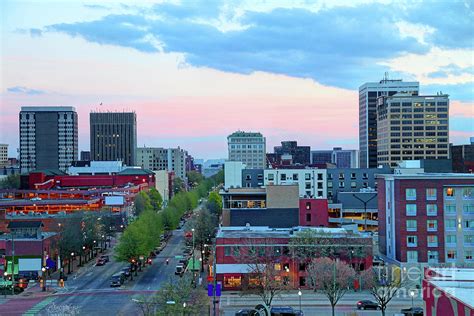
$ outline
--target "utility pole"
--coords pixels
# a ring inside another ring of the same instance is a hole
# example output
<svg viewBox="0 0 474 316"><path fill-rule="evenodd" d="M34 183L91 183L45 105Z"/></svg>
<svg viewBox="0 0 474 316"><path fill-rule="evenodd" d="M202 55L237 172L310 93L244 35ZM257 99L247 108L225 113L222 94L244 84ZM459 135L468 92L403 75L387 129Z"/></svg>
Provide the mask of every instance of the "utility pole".
<svg viewBox="0 0 474 316"><path fill-rule="evenodd" d="M15 257L14 237L14 233L12 232L11 231L12 247L12 266L11 264L12 270L12 295L14 295L15 279L15 264L14 259L15 261L14 255Z"/></svg>
<svg viewBox="0 0 474 316"><path fill-rule="evenodd" d="M364 230L367 231L367 204L376 197L377 197L377 192L369 192L369 194L375 194L367 200L364 200L360 198L355 193L351 194L358 200L361 201L364 205Z"/></svg>

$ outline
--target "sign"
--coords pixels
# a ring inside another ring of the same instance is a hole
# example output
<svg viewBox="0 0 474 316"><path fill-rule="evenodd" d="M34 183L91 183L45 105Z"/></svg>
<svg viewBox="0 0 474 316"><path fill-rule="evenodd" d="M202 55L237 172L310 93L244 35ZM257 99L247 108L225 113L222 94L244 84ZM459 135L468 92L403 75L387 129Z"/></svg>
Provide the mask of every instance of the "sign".
<svg viewBox="0 0 474 316"><path fill-rule="evenodd" d="M177 255L176 254L175 259L179 259L177 260L181 259L185 258L181 255Z"/></svg>
<svg viewBox="0 0 474 316"><path fill-rule="evenodd" d="M50 269L52 269L56 267L56 262L50 258L47 258L46 261L46 267Z"/></svg>
<svg viewBox="0 0 474 316"><path fill-rule="evenodd" d="M209 275L207 278L208 283L209 282L212 282L213 280L213 276Z"/></svg>
<svg viewBox="0 0 474 316"><path fill-rule="evenodd" d="M221 295L221 284L219 281L216 285L216 289L215 294L216 297L220 297ZM212 284L208 284L208 295L209 297L214 296L213 289L214 289L214 285Z"/></svg>

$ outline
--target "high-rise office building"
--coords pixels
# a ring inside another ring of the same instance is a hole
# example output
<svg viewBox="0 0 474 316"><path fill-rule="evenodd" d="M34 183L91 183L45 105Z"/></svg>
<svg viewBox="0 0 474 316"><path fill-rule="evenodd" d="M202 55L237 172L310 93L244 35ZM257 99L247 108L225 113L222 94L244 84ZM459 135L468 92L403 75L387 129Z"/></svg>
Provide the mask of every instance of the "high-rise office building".
<svg viewBox="0 0 474 316"><path fill-rule="evenodd" d="M184 149L179 148L168 148L146 147L138 147L137 150L137 165L147 169L155 171L158 170L166 170L170 172L174 172L174 174L183 180L186 180L186 161L188 154Z"/></svg>
<svg viewBox="0 0 474 316"><path fill-rule="evenodd" d="M136 159L137 137L137 129L136 116L135 112L92 112L90 115L90 134L91 160L100 161L112 161L121 160L125 165L134 166Z"/></svg>
<svg viewBox="0 0 474 316"><path fill-rule="evenodd" d="M80 160L83 161L91 161L91 155L90 151L81 151L80 154Z"/></svg>
<svg viewBox="0 0 474 316"><path fill-rule="evenodd" d="M452 160L452 168L454 172L461 172L474 173L474 137L470 137L470 144L458 145L450 145L450 157Z"/></svg>
<svg viewBox="0 0 474 316"><path fill-rule="evenodd" d="M244 163L248 169L262 169L266 167L266 141L262 134L257 132L248 132L238 131L228 136L228 161L240 161Z"/></svg>
<svg viewBox="0 0 474 316"><path fill-rule="evenodd" d="M78 151L78 118L74 107L68 106L26 106L21 108L19 115L20 133L20 160L21 172L26 172L37 169L56 169L65 170L77 159Z"/></svg>
<svg viewBox="0 0 474 316"><path fill-rule="evenodd" d="M274 154L267 154L267 158L270 163L277 165L284 164L285 160L290 160L292 165L310 165L310 146L298 146L297 141L282 141L280 146L274 146Z"/></svg>
<svg viewBox="0 0 474 316"><path fill-rule="evenodd" d="M335 164L339 168L359 168L359 154L358 150L351 150L343 149L340 147L335 147L331 150L317 150L311 151L311 164L319 164L330 163Z"/></svg>
<svg viewBox="0 0 474 316"><path fill-rule="evenodd" d="M377 167L377 116L376 112L377 98L381 96L390 96L400 92L417 95L419 90L419 82L404 82L401 80L390 80L386 77L379 82L368 82L359 87L359 144L360 168L373 168Z"/></svg>
<svg viewBox="0 0 474 316"><path fill-rule="evenodd" d="M388 165L395 168L401 160L444 159L448 159L449 155L449 99L448 95L440 95L422 96L398 93L392 96L382 96L377 99L377 163L380 165Z"/></svg>
<svg viewBox="0 0 474 316"><path fill-rule="evenodd" d="M9 164L8 161L8 144L0 144L0 167L3 167Z"/></svg>

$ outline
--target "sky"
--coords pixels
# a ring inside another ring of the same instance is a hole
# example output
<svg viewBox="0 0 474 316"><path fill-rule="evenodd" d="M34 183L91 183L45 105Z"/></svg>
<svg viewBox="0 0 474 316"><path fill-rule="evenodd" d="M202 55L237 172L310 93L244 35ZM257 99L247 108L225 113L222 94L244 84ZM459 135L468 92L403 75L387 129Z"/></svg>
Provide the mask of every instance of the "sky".
<svg viewBox="0 0 474 316"><path fill-rule="evenodd" d="M433 94L441 91L450 95L450 141L456 144L468 143L470 136L474 136L474 0L396 1L383 0L259 1L75 1L0 1L0 143L10 143L9 154L15 157L18 146L18 113L24 105L73 105L79 116L79 150L89 150L89 111L133 111L137 113L138 146L181 147L197 158L227 157L227 136L236 130L259 131L267 137L267 151L284 140L295 140L314 149L327 149L338 146L350 149L358 149L358 87L366 82L378 82L387 71L391 79L420 82L420 94Z"/></svg>

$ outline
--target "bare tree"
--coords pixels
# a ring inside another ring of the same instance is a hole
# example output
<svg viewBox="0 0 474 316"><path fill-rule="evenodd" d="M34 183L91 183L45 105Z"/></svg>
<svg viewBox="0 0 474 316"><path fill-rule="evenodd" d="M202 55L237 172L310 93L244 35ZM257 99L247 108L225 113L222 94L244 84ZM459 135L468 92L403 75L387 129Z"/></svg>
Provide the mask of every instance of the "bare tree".
<svg viewBox="0 0 474 316"><path fill-rule="evenodd" d="M307 266L309 284L313 290L325 294L330 302L332 309L332 315L335 316L335 307L339 300L344 296L351 286L355 276L355 272L353 268L344 262L324 257L315 259Z"/></svg>
<svg viewBox="0 0 474 316"><path fill-rule="evenodd" d="M284 292L290 289L290 283L282 262L282 258L281 254L270 254L264 245L254 245L249 243L239 254L239 260L248 265L248 272L247 277L242 284L242 288L241 295L255 295L261 298L264 306L266 315L270 315L270 311L273 300Z"/></svg>
<svg viewBox="0 0 474 316"><path fill-rule="evenodd" d="M362 288L368 289L376 301L380 306L382 314L384 316L386 308L389 303L397 293L404 283L401 277L400 270L398 267L391 267L387 266L379 269L367 269L361 273L362 284Z"/></svg>

